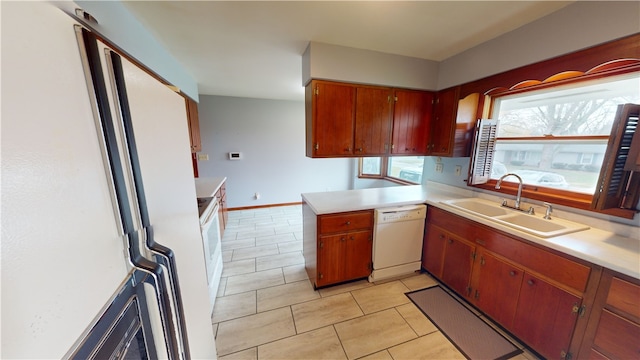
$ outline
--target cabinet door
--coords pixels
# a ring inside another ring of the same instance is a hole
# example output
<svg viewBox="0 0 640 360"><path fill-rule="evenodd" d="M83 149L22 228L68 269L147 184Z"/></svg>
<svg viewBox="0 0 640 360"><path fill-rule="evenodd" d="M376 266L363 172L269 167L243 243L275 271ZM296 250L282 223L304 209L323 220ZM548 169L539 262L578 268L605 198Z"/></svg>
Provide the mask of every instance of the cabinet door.
<svg viewBox="0 0 640 360"><path fill-rule="evenodd" d="M445 246L445 244L447 237L446 233L441 229L432 225L428 225L425 230L425 235L423 247L422 262L422 266L438 278L442 278L442 269Z"/></svg>
<svg viewBox="0 0 640 360"><path fill-rule="evenodd" d="M342 266L345 268L345 272L343 281L365 277L371 274L372 252L372 231L359 231L349 233L345 236L347 237L344 257L345 262Z"/></svg>
<svg viewBox="0 0 640 360"><path fill-rule="evenodd" d="M392 91L388 88L379 88L357 87L356 92L355 133L355 149L354 153L357 155L388 155L391 139L392 111Z"/></svg>
<svg viewBox="0 0 640 360"><path fill-rule="evenodd" d="M186 100L186 105L188 125L190 136L191 152L193 153L201 151L201 140L199 124L199 120L198 107L196 102L188 98Z"/></svg>
<svg viewBox="0 0 640 360"><path fill-rule="evenodd" d="M315 81L312 84L313 88L312 101L312 118L313 156L323 157L324 156L344 156L353 154L354 128L355 96L355 86L344 84Z"/></svg>
<svg viewBox="0 0 640 360"><path fill-rule="evenodd" d="M518 296L524 273L523 270L506 262L487 252L482 252L479 257L479 264L473 272L474 276L475 289L473 292L473 301L475 305L498 322L510 330L518 301Z"/></svg>
<svg viewBox="0 0 640 360"><path fill-rule="evenodd" d="M576 311L581 305L582 299L545 281L525 272L520 293L513 326L513 331L519 338L527 343L546 358L553 359L561 358L563 353L568 352L569 346L578 315Z"/></svg>
<svg viewBox="0 0 640 360"><path fill-rule="evenodd" d="M475 250L475 246L459 238L449 234L445 247L444 260L442 274L442 280L455 291L462 295L468 295L468 290L473 262L473 254Z"/></svg>
<svg viewBox="0 0 640 360"><path fill-rule="evenodd" d="M434 110L434 114L431 126L430 154L443 156L451 154L451 145L453 138L453 134L456 122L456 110L458 103L458 87L447 89L437 92Z"/></svg>
<svg viewBox="0 0 640 360"><path fill-rule="evenodd" d="M432 109L433 93L424 91L394 90L395 99L393 121L393 139L392 154L399 155L427 155L427 150L430 136L431 116Z"/></svg>
<svg viewBox="0 0 640 360"><path fill-rule="evenodd" d="M316 286L318 287L342 281L345 277L345 247L347 239L347 234L336 234L338 235L324 236L320 237L317 244L318 248L317 275Z"/></svg>

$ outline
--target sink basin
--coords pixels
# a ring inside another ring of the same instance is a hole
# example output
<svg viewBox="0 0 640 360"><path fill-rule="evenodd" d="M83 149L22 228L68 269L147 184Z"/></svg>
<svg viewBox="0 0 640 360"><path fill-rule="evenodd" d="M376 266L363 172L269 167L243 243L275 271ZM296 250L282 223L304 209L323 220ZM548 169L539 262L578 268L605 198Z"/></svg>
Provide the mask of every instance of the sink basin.
<svg viewBox="0 0 640 360"><path fill-rule="evenodd" d="M586 225L569 221L567 220L555 218L548 220L530 215L517 213L513 213L509 215L496 217L495 220L509 226L540 237L547 238L561 235L569 233L581 231L589 229L590 227Z"/></svg>
<svg viewBox="0 0 640 360"><path fill-rule="evenodd" d="M452 207L487 219L506 226L544 238L548 238L565 234L590 229L587 225L553 217L551 220L547 220L538 215L532 215L502 207L497 203L481 198L467 198L462 199L443 201L442 203Z"/></svg>
<svg viewBox="0 0 640 360"><path fill-rule="evenodd" d="M501 207L500 205L485 199L479 198L470 198L466 199L450 200L442 202L456 208L469 212L490 217L505 215L509 214L512 211Z"/></svg>

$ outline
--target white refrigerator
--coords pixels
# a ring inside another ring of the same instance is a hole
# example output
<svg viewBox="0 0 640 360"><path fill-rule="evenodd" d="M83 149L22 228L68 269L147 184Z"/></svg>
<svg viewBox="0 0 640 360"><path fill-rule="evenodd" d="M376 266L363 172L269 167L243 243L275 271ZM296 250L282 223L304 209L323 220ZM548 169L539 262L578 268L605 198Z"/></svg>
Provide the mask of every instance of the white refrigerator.
<svg viewBox="0 0 640 360"><path fill-rule="evenodd" d="M182 323L187 348L179 349L177 357L216 358L214 337L210 319L206 274L193 177L185 104L183 98L122 56L121 66L139 163L140 185L135 183L129 151L122 125L123 111L117 100L118 93L113 82L113 71L103 44L97 43L108 102L119 144L111 153L105 150L105 134L95 95L88 86L87 67L78 39L77 21L50 2L2 2L2 22L1 195L2 199L1 278L1 358L60 358L73 356L73 350L84 340L125 286L143 278L131 259L131 237L123 229L123 208L129 206L132 231L140 237L141 255L151 263L158 257L144 247L145 221L152 232L152 240L173 250L181 304L177 304L171 288L175 283L166 267L156 281L167 285L169 314L157 300L161 297L149 283L143 285L137 309L148 313L143 328L158 357L176 357L168 346L174 333L162 322L164 315L177 326ZM115 177L122 178L128 205L118 203ZM146 216L139 213L137 192L143 188ZM120 156L123 173L115 176L111 158Z"/></svg>

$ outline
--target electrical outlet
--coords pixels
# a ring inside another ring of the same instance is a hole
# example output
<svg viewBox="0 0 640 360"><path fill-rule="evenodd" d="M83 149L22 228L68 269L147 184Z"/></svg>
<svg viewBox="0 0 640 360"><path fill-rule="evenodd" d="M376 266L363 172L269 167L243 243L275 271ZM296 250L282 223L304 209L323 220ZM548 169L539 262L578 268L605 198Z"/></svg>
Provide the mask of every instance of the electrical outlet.
<svg viewBox="0 0 640 360"><path fill-rule="evenodd" d="M443 172L443 164L441 163L437 163L435 169L436 172L441 173Z"/></svg>
<svg viewBox="0 0 640 360"><path fill-rule="evenodd" d="M254 196L256 200L260 199L261 195L259 192L256 192L254 195Z"/></svg>
<svg viewBox="0 0 640 360"><path fill-rule="evenodd" d="M201 161L208 161L209 159L209 158L208 154L198 154L198 160Z"/></svg>
<svg viewBox="0 0 640 360"><path fill-rule="evenodd" d="M461 169L462 169L461 165L457 165L455 168L455 176L460 176L461 174Z"/></svg>

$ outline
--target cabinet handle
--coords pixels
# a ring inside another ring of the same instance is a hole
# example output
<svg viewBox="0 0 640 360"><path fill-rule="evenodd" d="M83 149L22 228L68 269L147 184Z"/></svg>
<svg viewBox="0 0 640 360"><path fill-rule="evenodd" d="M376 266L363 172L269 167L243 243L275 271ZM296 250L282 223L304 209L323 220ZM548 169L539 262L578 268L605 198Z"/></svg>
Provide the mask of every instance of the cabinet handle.
<svg viewBox="0 0 640 360"><path fill-rule="evenodd" d="M352 240L354 240L354 236L350 236L350 240L354 241Z"/></svg>
<svg viewBox="0 0 640 360"><path fill-rule="evenodd" d="M475 299L478 299L479 297L479 290L476 290L474 296Z"/></svg>
<svg viewBox="0 0 640 360"><path fill-rule="evenodd" d="M346 221L345 224L347 226L348 226L352 223L350 221Z"/></svg>
<svg viewBox="0 0 640 360"><path fill-rule="evenodd" d="M347 152L351 152L351 147L348 147L344 150Z"/></svg>
<svg viewBox="0 0 640 360"><path fill-rule="evenodd" d="M531 279L529 279L527 282L528 285L532 286L536 283Z"/></svg>
<svg viewBox="0 0 640 360"><path fill-rule="evenodd" d="M346 239L345 237L341 237L341 239L339 239L343 242L347 240Z"/></svg>
<svg viewBox="0 0 640 360"><path fill-rule="evenodd" d="M358 148L357 151L359 152L363 152L363 148Z"/></svg>
<svg viewBox="0 0 640 360"><path fill-rule="evenodd" d="M513 277L514 276L516 275L516 272L512 270L509 272L509 275Z"/></svg>
<svg viewBox="0 0 640 360"><path fill-rule="evenodd" d="M448 243L451 244L453 243L453 240L452 239L448 239Z"/></svg>
<svg viewBox="0 0 640 360"><path fill-rule="evenodd" d="M476 243L480 244L481 245L486 245L485 241L480 239L476 239Z"/></svg>

